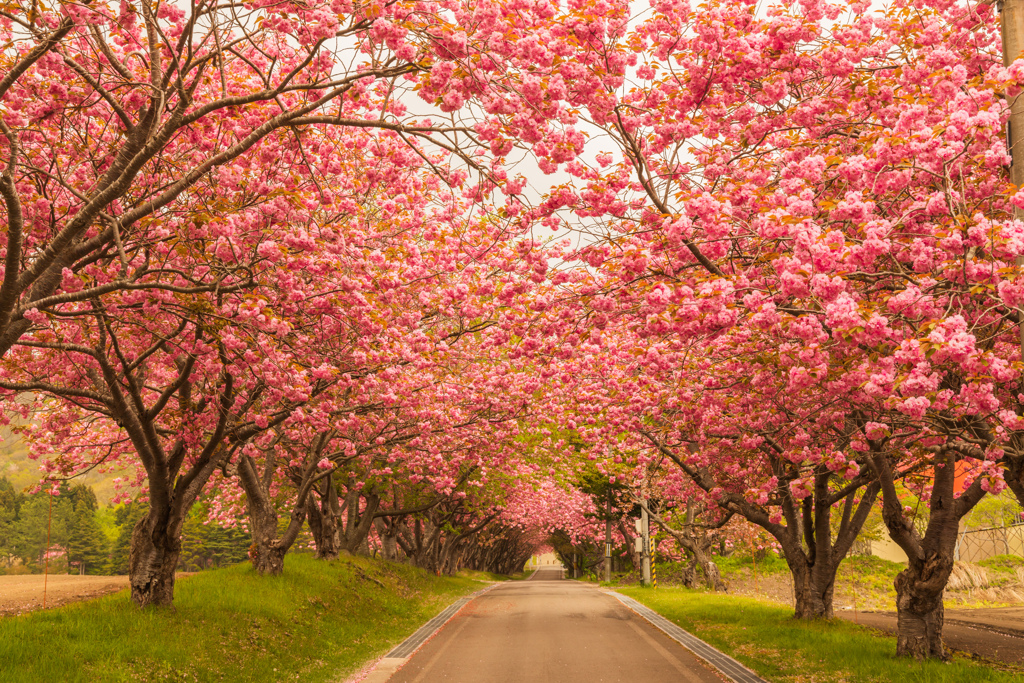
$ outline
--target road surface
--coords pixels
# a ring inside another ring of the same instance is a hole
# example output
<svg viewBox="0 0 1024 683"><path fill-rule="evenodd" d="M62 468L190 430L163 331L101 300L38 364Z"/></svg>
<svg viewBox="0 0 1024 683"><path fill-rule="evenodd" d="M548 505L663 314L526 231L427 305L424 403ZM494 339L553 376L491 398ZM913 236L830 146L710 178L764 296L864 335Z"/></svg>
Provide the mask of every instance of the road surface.
<svg viewBox="0 0 1024 683"><path fill-rule="evenodd" d="M633 613L614 598L586 584L561 579L561 569L540 569L530 581L504 583L470 602L388 680L397 683L463 682L468 683L522 683L526 681L558 681L562 683L632 682L657 683L720 683L725 680L711 671L685 649Z"/></svg>

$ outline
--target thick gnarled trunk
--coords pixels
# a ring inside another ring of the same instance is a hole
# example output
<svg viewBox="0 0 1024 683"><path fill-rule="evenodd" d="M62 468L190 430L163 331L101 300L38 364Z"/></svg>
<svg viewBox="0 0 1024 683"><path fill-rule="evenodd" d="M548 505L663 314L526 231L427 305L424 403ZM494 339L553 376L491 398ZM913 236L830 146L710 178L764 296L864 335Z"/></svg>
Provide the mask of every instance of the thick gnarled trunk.
<svg viewBox="0 0 1024 683"><path fill-rule="evenodd" d="M335 560L340 556L341 544L339 524L340 510L336 487L332 478L327 478L323 484L323 491L315 491L315 495L310 495L306 502L308 527L314 540L316 559L327 560Z"/></svg>
<svg viewBox="0 0 1024 683"><path fill-rule="evenodd" d="M368 537L372 527L374 518L380 503L380 497L373 493L365 493L360 490L353 490L346 495L345 512L345 525L336 524L340 540L340 546L342 550L351 554L366 554ZM360 502L365 498L365 505L360 509Z"/></svg>
<svg viewBox="0 0 1024 683"><path fill-rule="evenodd" d="M237 471L238 477L246 496L250 528L253 542L250 551L250 559L255 570L261 575L278 575L283 572L285 555L293 544L305 521L308 494L318 478L329 474L317 475L315 466L317 451L312 449L300 476L296 477L298 486L294 503L290 512L288 525L279 536L278 513L270 493L270 489L277 466L273 445L268 451L261 474L254 459L248 455L240 456Z"/></svg>
<svg viewBox="0 0 1024 683"><path fill-rule="evenodd" d="M794 562L789 561L790 554L786 553L793 580L795 617L799 619L830 619L834 617L833 599L835 578L838 566L830 567L821 564L810 567L801 556Z"/></svg>
<svg viewBox="0 0 1024 683"><path fill-rule="evenodd" d="M284 559L287 549L273 543L260 545L254 543L252 549L250 558L254 568L260 575L279 575L283 573L284 565Z"/></svg>
<svg viewBox="0 0 1024 683"><path fill-rule="evenodd" d="M382 517L379 517L374 519L374 525L381 543L381 554L386 560L393 561L399 561L399 552L398 539L399 531L394 519L389 520Z"/></svg>
<svg viewBox="0 0 1024 683"><path fill-rule="evenodd" d="M948 654L943 646L942 635L944 618L943 595L945 585L952 570L953 563L951 555L947 560L936 558L917 567L910 566L898 575L894 583L897 594L898 631L897 636L897 655L911 657L921 660L929 658L948 659Z"/></svg>
<svg viewBox="0 0 1024 683"><path fill-rule="evenodd" d="M720 571L715 563L707 552L707 548L696 545L693 551L694 561L701 573L707 586L717 592L726 592L727 588L722 578Z"/></svg>
<svg viewBox="0 0 1024 683"><path fill-rule="evenodd" d="M157 606L171 606L173 602L175 574L181 551L180 535L182 524L181 516L151 507L149 513L137 523L132 533L129 551L129 576L132 601L140 607Z"/></svg>
<svg viewBox="0 0 1024 683"><path fill-rule="evenodd" d="M935 448L931 467L933 478L927 526L923 536L905 514L895 484L897 478L889 461L881 453L872 456L872 465L878 474L883 494L883 520L892 538L908 555L908 567L898 575L894 583L897 594L897 656L912 657L919 660L933 658L945 660L949 656L941 642L944 617L942 599L945 587L953 567L953 559L960 519L972 509L983 496L982 479L978 477L960 496L956 495L956 461L966 451L971 457L984 456L969 445L954 443Z"/></svg>
<svg viewBox="0 0 1024 683"><path fill-rule="evenodd" d="M250 551L250 558L254 568L258 573L266 575L278 575L283 572L284 564L284 557L291 543L282 543L282 539L278 539L277 514L272 505L264 501L249 499L249 516L250 528L253 542Z"/></svg>

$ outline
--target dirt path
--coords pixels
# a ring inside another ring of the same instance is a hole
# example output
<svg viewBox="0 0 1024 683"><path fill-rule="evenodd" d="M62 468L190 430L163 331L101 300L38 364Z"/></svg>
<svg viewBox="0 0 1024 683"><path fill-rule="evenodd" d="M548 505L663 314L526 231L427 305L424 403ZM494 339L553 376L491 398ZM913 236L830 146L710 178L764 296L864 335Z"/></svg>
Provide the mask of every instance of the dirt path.
<svg viewBox="0 0 1024 683"><path fill-rule="evenodd" d="M128 576L95 576L61 575L57 574L46 577L46 604L47 608L102 596L128 587ZM0 615L17 614L42 609L44 580L43 575L17 575L15 576L0 576Z"/></svg>
<svg viewBox="0 0 1024 683"><path fill-rule="evenodd" d="M46 607L49 608L99 597L128 588L128 576L85 576L56 574L46 577ZM41 609L43 600L44 575L17 575L15 576L0 576L0 616L19 614ZM175 577L178 579L193 575L195 572L178 572Z"/></svg>
<svg viewBox="0 0 1024 683"><path fill-rule="evenodd" d="M1024 639L1024 607L1016 606L1017 607L995 608L951 609L945 610L945 622L984 628L1020 639ZM1022 656L1024 656L1024 641L1022 641Z"/></svg>
<svg viewBox="0 0 1024 683"><path fill-rule="evenodd" d="M1000 608L946 608L943 635L946 646L959 651L971 653L992 661L1003 662L1016 666L1024 666L1024 606ZM835 616L892 633L896 632L895 602L884 595L858 596L860 610L855 610L854 598L849 592L837 589L835 600ZM731 577L729 584L731 594L745 595L792 606L792 587L788 574L773 574L759 577Z"/></svg>
<svg viewBox="0 0 1024 683"><path fill-rule="evenodd" d="M975 654L989 660L1003 662L1018 666L1024 666L1024 608L1012 607L1011 608L959 609L946 609L945 614L945 624L943 630L943 640L948 647L960 651ZM895 613L869 612L854 613L850 611L844 611L836 615L859 624L893 633L896 632L897 617Z"/></svg>

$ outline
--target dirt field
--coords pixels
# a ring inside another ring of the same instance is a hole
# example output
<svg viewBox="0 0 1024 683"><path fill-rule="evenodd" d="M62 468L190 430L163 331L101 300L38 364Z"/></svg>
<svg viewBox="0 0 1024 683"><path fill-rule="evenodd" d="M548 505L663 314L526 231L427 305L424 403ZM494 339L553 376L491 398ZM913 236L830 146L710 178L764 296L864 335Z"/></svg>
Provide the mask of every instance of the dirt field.
<svg viewBox="0 0 1024 683"><path fill-rule="evenodd" d="M128 587L128 576L101 576L49 575L46 580L46 604L47 608L105 595ZM43 575L17 575L15 576L0 576L0 615L18 614L42 608L44 581Z"/></svg>
<svg viewBox="0 0 1024 683"><path fill-rule="evenodd" d="M1024 667L1024 607L1004 608L950 609L945 610L945 622L943 630L943 639L947 647L980 656L988 660L999 661ZM841 618L874 628L895 633L897 620L895 613L868 612L855 614L851 611L836 612Z"/></svg>
<svg viewBox="0 0 1024 683"><path fill-rule="evenodd" d="M1004 662L1017 667L1024 667L1024 606L997 608L953 608L946 606L943 639L949 648L975 655L991 661ZM870 604L865 612L864 596L861 596L859 611L850 594L838 590L835 597L836 616L841 618L884 631L896 633L895 605ZM792 606L792 587L787 573L758 577L733 577L730 581L730 593L763 598Z"/></svg>

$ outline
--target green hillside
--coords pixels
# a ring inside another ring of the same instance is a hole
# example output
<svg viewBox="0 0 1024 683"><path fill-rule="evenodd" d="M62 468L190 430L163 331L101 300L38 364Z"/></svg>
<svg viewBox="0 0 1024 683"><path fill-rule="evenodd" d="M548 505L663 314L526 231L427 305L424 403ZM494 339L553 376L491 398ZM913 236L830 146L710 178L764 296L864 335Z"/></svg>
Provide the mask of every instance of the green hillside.
<svg viewBox="0 0 1024 683"><path fill-rule="evenodd" d="M5 476L19 491L38 483L40 477L39 462L29 458L27 447L18 435L12 433L9 428L4 427L0 429L0 476ZM93 488L99 503L103 506L108 505L115 492L113 480L120 475L116 471L104 473L95 470L75 479L75 483L83 483Z"/></svg>

